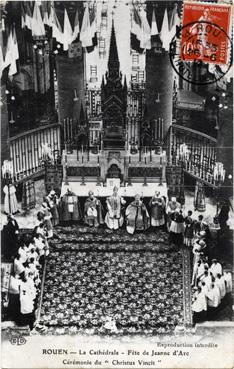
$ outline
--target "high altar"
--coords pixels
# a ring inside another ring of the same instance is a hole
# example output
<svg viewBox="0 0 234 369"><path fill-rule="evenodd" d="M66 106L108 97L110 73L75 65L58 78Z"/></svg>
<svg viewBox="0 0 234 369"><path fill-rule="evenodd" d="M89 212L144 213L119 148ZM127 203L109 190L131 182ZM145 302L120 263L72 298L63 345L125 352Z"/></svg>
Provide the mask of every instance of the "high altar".
<svg viewBox="0 0 234 369"><path fill-rule="evenodd" d="M138 91L128 90L126 79L121 74L114 26L112 23L109 58L108 63L108 70L102 80L100 95L101 112L99 120L99 136L90 147L90 131L94 120L88 116L82 105L79 122L79 130L76 149L67 140L63 154L64 179L62 187L62 194L69 188L80 196L86 196L91 188L97 196L107 196L111 194L113 188L116 184L120 189L120 194L124 196L133 196L137 193L143 196L152 196L157 189L162 195L167 196L167 190L165 174L166 170L166 153L163 149L163 131L162 120L152 120L147 111L145 100L145 89ZM69 122L67 122L64 133L65 139L69 134ZM134 110L134 128L128 112ZM138 102L138 110L135 109L136 97Z"/></svg>

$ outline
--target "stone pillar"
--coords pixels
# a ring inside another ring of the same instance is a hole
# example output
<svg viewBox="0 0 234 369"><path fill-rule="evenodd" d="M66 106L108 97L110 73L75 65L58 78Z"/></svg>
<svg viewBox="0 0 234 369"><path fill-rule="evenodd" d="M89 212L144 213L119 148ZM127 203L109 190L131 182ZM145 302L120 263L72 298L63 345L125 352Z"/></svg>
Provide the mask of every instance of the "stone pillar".
<svg viewBox="0 0 234 369"><path fill-rule="evenodd" d="M163 137L167 134L168 129L172 122L173 80L173 69L171 65L168 53L163 50L160 54L156 53L154 49L146 51L146 90L147 112L147 116L148 120L156 120L159 118L163 119Z"/></svg>
<svg viewBox="0 0 234 369"><path fill-rule="evenodd" d="M1 110L1 167L4 160L10 159L10 153L9 134L9 125L8 118L7 101L7 97L5 93L6 89L6 85L2 83L1 88L1 99L2 103Z"/></svg>
<svg viewBox="0 0 234 369"><path fill-rule="evenodd" d="M58 55L56 59L57 70L58 86L58 93L59 115L59 120L61 124L65 118L73 118L74 120L78 120L80 115L80 111L81 101L84 107L84 96L85 92L84 79L84 69L83 56L80 58L69 58L66 56ZM74 101L74 89L78 90L77 91L78 101Z"/></svg>
<svg viewBox="0 0 234 369"><path fill-rule="evenodd" d="M4 160L9 160L10 158L10 153L9 132L9 123L7 105L7 97L5 93L6 89L6 85L2 83L1 88L1 138L1 166L0 171ZM2 190L5 184L5 183L4 179L1 183L2 183L1 188L1 202L3 202L4 198Z"/></svg>
<svg viewBox="0 0 234 369"><path fill-rule="evenodd" d="M173 106L172 102L173 94L173 71L168 52L163 49L161 40L159 35L151 37L152 47L150 50L146 50L146 92L147 112L146 117L148 121L154 122L159 118L163 119L163 137L165 137L169 127L172 123L172 110ZM151 25L152 12L155 11L158 29L160 31L162 26L165 10L166 8L170 22L173 10L175 6L175 1L156 1L147 1L147 15L149 23Z"/></svg>
<svg viewBox="0 0 234 369"><path fill-rule="evenodd" d="M220 98L220 102L223 106L219 112L219 128L217 136L217 161L223 163L226 171L226 179L225 179L223 191L228 191L228 195L231 196L233 191L232 185L233 179L228 181L228 175L233 175L233 78L228 85L227 91L225 93L225 97L221 96Z"/></svg>

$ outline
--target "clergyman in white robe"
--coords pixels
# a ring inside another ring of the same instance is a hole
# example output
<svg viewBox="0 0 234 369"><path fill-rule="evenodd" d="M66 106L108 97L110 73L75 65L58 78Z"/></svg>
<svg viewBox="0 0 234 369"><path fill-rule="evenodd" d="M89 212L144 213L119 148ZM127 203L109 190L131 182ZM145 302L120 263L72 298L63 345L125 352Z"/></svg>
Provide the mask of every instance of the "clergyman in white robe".
<svg viewBox="0 0 234 369"><path fill-rule="evenodd" d="M105 218L105 222L108 228L111 229L115 229L115 230L119 228L123 225L123 217L121 213L121 206L126 204L126 202L123 198L118 195L118 188L114 187L113 191L113 195L107 198L106 202L107 206L107 213Z"/></svg>

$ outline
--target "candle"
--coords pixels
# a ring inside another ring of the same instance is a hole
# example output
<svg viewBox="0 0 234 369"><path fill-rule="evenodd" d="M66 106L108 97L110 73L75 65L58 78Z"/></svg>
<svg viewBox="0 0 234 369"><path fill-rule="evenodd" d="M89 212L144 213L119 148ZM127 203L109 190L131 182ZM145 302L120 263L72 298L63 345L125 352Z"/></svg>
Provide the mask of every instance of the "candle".
<svg viewBox="0 0 234 369"><path fill-rule="evenodd" d="M64 118L64 141L66 141L66 126L65 122L66 122Z"/></svg>
<svg viewBox="0 0 234 369"><path fill-rule="evenodd" d="M66 121L67 135L67 140L68 142L70 138L69 127L69 118L67 118Z"/></svg>
<svg viewBox="0 0 234 369"><path fill-rule="evenodd" d="M72 141L73 135L73 129L71 128L73 128L72 124L72 122L73 124L72 119L70 119L70 136L71 134L70 138Z"/></svg>

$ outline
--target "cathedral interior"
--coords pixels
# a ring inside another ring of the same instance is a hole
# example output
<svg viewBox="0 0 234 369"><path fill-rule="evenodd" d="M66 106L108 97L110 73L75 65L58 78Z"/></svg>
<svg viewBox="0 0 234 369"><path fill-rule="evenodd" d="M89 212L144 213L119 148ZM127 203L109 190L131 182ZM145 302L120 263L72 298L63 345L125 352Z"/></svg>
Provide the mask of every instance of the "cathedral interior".
<svg viewBox="0 0 234 369"><path fill-rule="evenodd" d="M108 209L107 200L116 188L127 209L138 194L150 216L150 200L156 192L166 206L175 197L185 217L190 209L195 223L201 214L210 233L205 261L210 268L215 258L222 267L222 277L233 273L232 260L233 216L233 136L232 112L233 102L233 79L230 73L213 83L205 84L191 83L173 69L166 38L172 39L181 22L183 11L183 1L121 1L8 1L0 4L2 12L1 29L2 36L1 49L3 65L1 69L1 149L2 183L1 199L3 320L6 325L10 321L8 306L9 281L17 251L4 233L9 214L13 213L19 227L17 247L30 238L41 220L38 215L51 191L55 194L60 205L68 192L79 201L78 215L68 222L64 215L53 226L53 237L48 236L49 253L39 270L40 283L34 307L36 323L33 330L26 324L15 323L12 329L37 334L74 334L85 333L124 335L138 334L153 335L195 329L206 330L206 320L213 320L213 327L224 321L231 324L233 319L232 294L225 279L226 293L215 313L198 321L194 318L193 302L194 290L200 288L194 280L194 252L181 241L171 241L166 222L133 234L126 232L126 218L120 229L110 229L100 222L99 227L91 227L84 220L87 199L91 191L103 209L103 220ZM207 63L188 63L192 76L203 77L214 73ZM132 24L145 28L140 43ZM14 212L10 190L14 186L18 209ZM229 214L223 221L224 211ZM149 47L144 37L151 43Z"/></svg>

